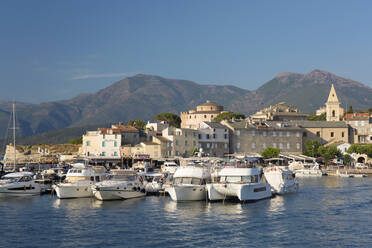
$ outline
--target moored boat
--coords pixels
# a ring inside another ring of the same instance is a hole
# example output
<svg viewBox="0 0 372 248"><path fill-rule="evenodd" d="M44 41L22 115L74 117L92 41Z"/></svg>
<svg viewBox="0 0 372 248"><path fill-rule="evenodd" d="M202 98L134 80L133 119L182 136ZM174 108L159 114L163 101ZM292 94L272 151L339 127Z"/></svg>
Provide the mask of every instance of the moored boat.
<svg viewBox="0 0 372 248"><path fill-rule="evenodd" d="M270 186L267 182L262 172L257 168L245 168L227 167L229 168L224 168L217 172L217 177L213 177L213 183L207 184L208 196L209 200L216 201L214 200L237 199L240 201L254 201L263 199L268 198L272 196Z"/></svg>
<svg viewBox="0 0 372 248"><path fill-rule="evenodd" d="M276 194L283 194L297 192L298 190L299 185L294 173L285 167L281 166L272 166L274 167L269 167L264 169L264 174L267 181L270 184L272 192Z"/></svg>
<svg viewBox="0 0 372 248"><path fill-rule="evenodd" d="M0 181L0 197L19 197L26 196L39 195L41 191L40 185L33 180L33 173L29 172L13 172L15 173L10 173L3 176Z"/></svg>

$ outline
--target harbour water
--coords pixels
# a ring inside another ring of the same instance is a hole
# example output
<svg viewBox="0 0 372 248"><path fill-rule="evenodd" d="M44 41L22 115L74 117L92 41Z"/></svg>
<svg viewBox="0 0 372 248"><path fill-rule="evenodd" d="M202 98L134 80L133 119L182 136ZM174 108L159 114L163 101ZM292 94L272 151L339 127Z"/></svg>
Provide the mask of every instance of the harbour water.
<svg viewBox="0 0 372 248"><path fill-rule="evenodd" d="M172 202L168 196L154 196L123 201L102 202L88 198L59 200L55 196L45 195L20 199L0 199L0 247L166 247L372 247L372 178L348 178L322 177L314 178L300 179L300 189L297 193L246 204L226 202L194 202L180 203Z"/></svg>

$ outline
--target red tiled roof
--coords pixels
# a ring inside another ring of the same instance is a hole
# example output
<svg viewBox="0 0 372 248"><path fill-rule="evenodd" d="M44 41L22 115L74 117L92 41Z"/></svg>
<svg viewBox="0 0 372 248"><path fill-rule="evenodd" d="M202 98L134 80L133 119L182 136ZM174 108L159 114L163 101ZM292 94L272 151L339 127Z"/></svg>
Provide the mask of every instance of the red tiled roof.
<svg viewBox="0 0 372 248"><path fill-rule="evenodd" d="M361 117L369 117L369 113L349 113L345 115L344 118L346 120L351 118L355 118L356 116L356 118Z"/></svg>

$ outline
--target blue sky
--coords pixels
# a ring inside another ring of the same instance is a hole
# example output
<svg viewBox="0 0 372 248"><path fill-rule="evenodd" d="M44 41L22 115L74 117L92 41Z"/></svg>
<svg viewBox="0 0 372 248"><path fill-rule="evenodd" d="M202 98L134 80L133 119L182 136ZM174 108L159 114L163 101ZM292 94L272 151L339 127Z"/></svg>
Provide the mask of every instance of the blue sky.
<svg viewBox="0 0 372 248"><path fill-rule="evenodd" d="M54 0L36 1L0 0L0 83L0 100L12 100L34 102L50 101L70 98L78 94L95 92L125 77L140 73L153 74L171 78L187 79L201 83L230 84L250 90L255 89L282 71L306 73L316 69L327 70L338 75L359 81L372 87L372 1L366 1L227 1L160 1L104 1Z"/></svg>

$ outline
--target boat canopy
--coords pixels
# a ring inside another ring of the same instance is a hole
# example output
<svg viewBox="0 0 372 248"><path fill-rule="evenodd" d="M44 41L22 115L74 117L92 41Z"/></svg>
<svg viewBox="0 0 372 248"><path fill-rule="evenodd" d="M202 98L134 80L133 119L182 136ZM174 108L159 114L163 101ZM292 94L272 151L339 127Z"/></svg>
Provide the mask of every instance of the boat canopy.
<svg viewBox="0 0 372 248"><path fill-rule="evenodd" d="M247 176L256 175L260 175L260 169L256 168L223 168L218 174L218 176Z"/></svg>
<svg viewBox="0 0 372 248"><path fill-rule="evenodd" d="M211 176L209 171L207 168L203 167L186 166L184 167L180 167L175 173L173 177L176 178L182 177L199 178L203 179L208 178Z"/></svg>

